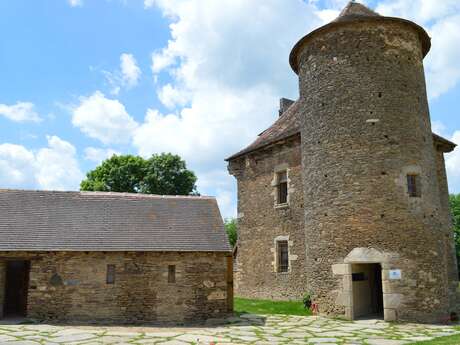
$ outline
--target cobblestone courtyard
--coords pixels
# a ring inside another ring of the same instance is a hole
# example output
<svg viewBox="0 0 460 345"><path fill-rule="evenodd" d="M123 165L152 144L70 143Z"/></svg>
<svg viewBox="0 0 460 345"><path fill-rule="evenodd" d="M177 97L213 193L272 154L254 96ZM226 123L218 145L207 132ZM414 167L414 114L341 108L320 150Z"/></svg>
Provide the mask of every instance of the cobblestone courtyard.
<svg viewBox="0 0 460 345"><path fill-rule="evenodd" d="M0 323L0 344L28 345L47 344L83 344L87 345L98 344L175 344L179 345L194 344L317 344L325 345L334 344L401 345L432 338L460 333L460 331L451 326L404 324L394 324L371 320L352 322L315 317L285 316L281 315L264 317L246 314L238 318L230 318L227 325L187 328L121 327L60 326L39 324L12 324Z"/></svg>

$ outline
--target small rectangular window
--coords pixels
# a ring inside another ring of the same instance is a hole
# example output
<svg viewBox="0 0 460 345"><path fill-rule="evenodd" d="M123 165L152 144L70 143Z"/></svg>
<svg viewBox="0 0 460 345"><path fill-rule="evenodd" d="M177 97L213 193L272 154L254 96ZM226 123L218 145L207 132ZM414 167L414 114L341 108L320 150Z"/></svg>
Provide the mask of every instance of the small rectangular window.
<svg viewBox="0 0 460 345"><path fill-rule="evenodd" d="M421 195L420 176L416 174L408 174L407 177L407 181L408 193L410 197L421 197Z"/></svg>
<svg viewBox="0 0 460 345"><path fill-rule="evenodd" d="M109 284L114 284L115 282L115 265L111 264L108 264L107 267L106 283Z"/></svg>
<svg viewBox="0 0 460 345"><path fill-rule="evenodd" d="M176 281L176 266L174 265L169 265L168 268L168 283L175 283Z"/></svg>
<svg viewBox="0 0 460 345"><path fill-rule="evenodd" d="M278 241L277 243L278 257L278 272L288 272L289 268L289 262L288 245L288 241Z"/></svg>
<svg viewBox="0 0 460 345"><path fill-rule="evenodd" d="M288 189L287 177L287 173L284 171L285 172L280 172L277 177L278 181L278 194L277 203L279 204L283 204L287 203Z"/></svg>

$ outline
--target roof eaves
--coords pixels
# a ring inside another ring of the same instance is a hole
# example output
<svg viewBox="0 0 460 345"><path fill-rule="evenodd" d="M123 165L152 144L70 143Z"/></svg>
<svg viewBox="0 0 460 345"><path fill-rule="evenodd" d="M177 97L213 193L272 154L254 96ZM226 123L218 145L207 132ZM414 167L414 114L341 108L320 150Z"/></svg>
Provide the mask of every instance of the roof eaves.
<svg viewBox="0 0 460 345"><path fill-rule="evenodd" d="M300 133L300 131L295 131L292 133L287 133L287 134L276 139L263 144L262 145L244 149L233 155L224 160L228 162L232 160L253 152L264 149L272 145L276 145L279 144L285 140L289 139L292 137L298 136Z"/></svg>
<svg viewBox="0 0 460 345"><path fill-rule="evenodd" d="M447 153L450 152L451 152L454 150L457 145L451 141L440 136L434 133L433 132L433 137L434 141L439 143L438 147L440 147L444 150L442 151Z"/></svg>

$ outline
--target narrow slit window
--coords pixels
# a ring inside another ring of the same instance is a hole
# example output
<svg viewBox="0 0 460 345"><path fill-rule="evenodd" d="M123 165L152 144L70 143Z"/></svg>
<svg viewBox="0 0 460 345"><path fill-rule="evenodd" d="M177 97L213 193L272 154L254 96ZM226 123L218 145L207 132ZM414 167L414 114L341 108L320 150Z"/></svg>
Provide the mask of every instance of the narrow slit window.
<svg viewBox="0 0 460 345"><path fill-rule="evenodd" d="M278 241L277 243L278 257L278 272L288 272L289 268L289 262L288 245L288 241Z"/></svg>
<svg viewBox="0 0 460 345"><path fill-rule="evenodd" d="M407 177L407 181L408 193L410 197L421 197L421 189L420 176L416 174L408 174Z"/></svg>
<svg viewBox="0 0 460 345"><path fill-rule="evenodd" d="M284 172L282 172L278 173L278 187L277 185L278 190L278 194L277 203L279 204L283 204L287 203L288 189L287 174L285 170Z"/></svg>
<svg viewBox="0 0 460 345"><path fill-rule="evenodd" d="M106 283L109 284L114 284L115 282L115 265L111 264L110 264L108 265L107 266L107 270Z"/></svg>
<svg viewBox="0 0 460 345"><path fill-rule="evenodd" d="M176 281L176 266L174 265L169 265L168 268L168 283L175 283Z"/></svg>

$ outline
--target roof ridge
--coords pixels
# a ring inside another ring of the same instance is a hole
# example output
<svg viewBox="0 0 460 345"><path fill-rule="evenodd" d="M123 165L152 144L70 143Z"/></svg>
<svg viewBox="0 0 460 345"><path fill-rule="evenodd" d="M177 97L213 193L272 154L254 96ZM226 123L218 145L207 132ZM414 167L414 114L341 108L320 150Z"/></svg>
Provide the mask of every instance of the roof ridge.
<svg viewBox="0 0 460 345"><path fill-rule="evenodd" d="M149 194L141 193L119 192L113 192L91 191L79 191L80 194L85 195L90 195L113 196L122 196L142 198L149 198L168 199L166 198L173 199L178 199L182 198L187 199L215 199L215 196L190 195L171 195Z"/></svg>
<svg viewBox="0 0 460 345"><path fill-rule="evenodd" d="M89 195L101 196L114 197L118 196L125 197L123 196L129 197L146 198L169 199L215 199L215 196L188 195L170 195L148 194L140 193L118 192L89 191L69 191L49 190L27 189L4 188L0 188L0 193L5 192L22 192L31 193L62 194Z"/></svg>

